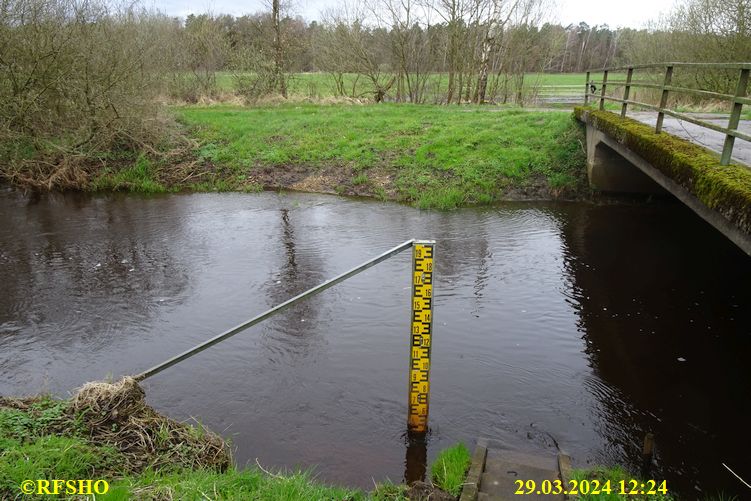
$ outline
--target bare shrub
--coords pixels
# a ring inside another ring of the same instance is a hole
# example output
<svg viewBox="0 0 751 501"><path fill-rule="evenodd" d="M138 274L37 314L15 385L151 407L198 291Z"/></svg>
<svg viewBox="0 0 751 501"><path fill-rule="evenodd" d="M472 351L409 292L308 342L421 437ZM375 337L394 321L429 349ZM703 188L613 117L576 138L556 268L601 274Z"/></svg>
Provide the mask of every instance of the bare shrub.
<svg viewBox="0 0 751 501"><path fill-rule="evenodd" d="M247 48L236 51L232 61L233 70L232 75L234 91L248 102L254 103L260 98L275 93L277 89L277 69L273 60L265 57L257 51Z"/></svg>
<svg viewBox="0 0 751 501"><path fill-rule="evenodd" d="M0 3L0 161L0 175L37 188L81 187L92 164L101 163L123 151L144 150L156 152L165 143L167 123L155 103L155 97L160 92L164 65L169 63L158 53L171 28L171 21L133 6L112 8L100 0L9 0Z"/></svg>

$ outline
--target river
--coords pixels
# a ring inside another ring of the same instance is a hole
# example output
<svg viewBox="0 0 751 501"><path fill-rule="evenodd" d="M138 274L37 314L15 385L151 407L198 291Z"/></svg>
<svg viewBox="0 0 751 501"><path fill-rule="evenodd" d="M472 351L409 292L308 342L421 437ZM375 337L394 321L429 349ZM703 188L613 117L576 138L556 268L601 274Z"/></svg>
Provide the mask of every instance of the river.
<svg viewBox="0 0 751 501"><path fill-rule="evenodd" d="M657 446L654 478L667 480L669 489L691 499L698 493L740 492L740 485L720 463L749 474L751 371L751 259L682 205L668 202L570 203L517 203L448 212L423 211L392 203L308 194L188 194L155 196L111 195L52 195L29 199L6 189L0 193L0 395L21 395L45 391L64 396L86 381L139 372L412 237L437 240L430 427L426 450L408 446L405 438L410 289L409 254L403 253L146 381L147 401L158 410L176 419L196 419L232 440L238 464L258 461L265 467L312 467L324 481L370 488L372 479L402 481L407 457L411 467L459 440L472 447L480 435L524 452L565 450L577 466L620 463L636 469L645 432L655 433Z"/></svg>

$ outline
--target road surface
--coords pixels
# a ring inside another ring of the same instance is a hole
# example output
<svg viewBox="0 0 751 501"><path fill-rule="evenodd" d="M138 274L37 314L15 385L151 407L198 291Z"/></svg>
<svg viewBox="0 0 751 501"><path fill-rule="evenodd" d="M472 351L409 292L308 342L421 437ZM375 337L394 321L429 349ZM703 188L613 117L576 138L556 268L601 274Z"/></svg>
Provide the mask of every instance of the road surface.
<svg viewBox="0 0 751 501"><path fill-rule="evenodd" d="M663 130L669 133L693 142L721 154L725 139L725 134L671 117L665 116L663 123ZM733 151L732 158L734 163L741 163L751 167L751 142L746 141L736 138ZM726 127L728 123L728 115L705 114L691 113L691 117ZM656 123L657 112L633 112L626 115L629 117L654 127ZM742 120L738 128L740 131L751 135L751 120Z"/></svg>

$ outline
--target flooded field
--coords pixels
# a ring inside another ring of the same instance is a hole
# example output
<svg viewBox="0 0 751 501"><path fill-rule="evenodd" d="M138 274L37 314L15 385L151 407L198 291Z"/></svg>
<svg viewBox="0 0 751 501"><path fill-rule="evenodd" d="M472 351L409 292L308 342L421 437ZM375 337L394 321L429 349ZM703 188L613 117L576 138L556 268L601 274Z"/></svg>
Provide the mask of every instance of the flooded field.
<svg viewBox="0 0 751 501"><path fill-rule="evenodd" d="M458 440L472 446L480 435L521 451L565 450L577 466L621 463L636 469L644 433L654 432L657 443L655 478L667 478L669 489L692 499L700 492L738 492L741 486L720 464L748 469L751 374L751 260L686 208L672 203L570 204L522 203L449 212L427 212L395 204L302 194L201 194L148 197L58 195L30 200L8 190L0 194L0 395L17 395L48 391L62 396L88 380L139 372L412 237L437 240L430 432L426 450L408 446L405 436L411 262L406 252L146 381L148 401L158 410L178 419L196 419L232 440L238 463L255 462L271 467L312 467L327 481L369 487L374 479L403 480L407 459L411 467Z"/></svg>

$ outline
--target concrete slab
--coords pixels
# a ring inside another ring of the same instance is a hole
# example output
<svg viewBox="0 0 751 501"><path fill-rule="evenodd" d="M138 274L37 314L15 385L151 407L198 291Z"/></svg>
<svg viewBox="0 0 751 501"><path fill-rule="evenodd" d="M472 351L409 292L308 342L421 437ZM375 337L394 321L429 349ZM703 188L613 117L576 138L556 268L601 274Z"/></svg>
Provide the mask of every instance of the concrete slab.
<svg viewBox="0 0 751 501"><path fill-rule="evenodd" d="M538 491L524 495L524 500L564 500L563 496L544 495L539 491L544 480L554 480L559 478L556 470L539 468L531 466L498 459L488 458L485 471L482 476L480 492L487 494L490 500L507 500L516 498L515 492L519 489L519 481L525 482L530 480L534 481Z"/></svg>
<svg viewBox="0 0 751 501"><path fill-rule="evenodd" d="M530 494L524 494L524 499L555 501L566 499L563 495L544 495L541 491L543 481L561 479L559 467L562 457L566 465L568 460L567 456L555 455L548 453L530 454L507 450L483 442L477 447L466 483L461 496L461 501L501 501L518 499L519 495L515 494L519 488L519 480L524 482L531 480L535 482L536 490Z"/></svg>

